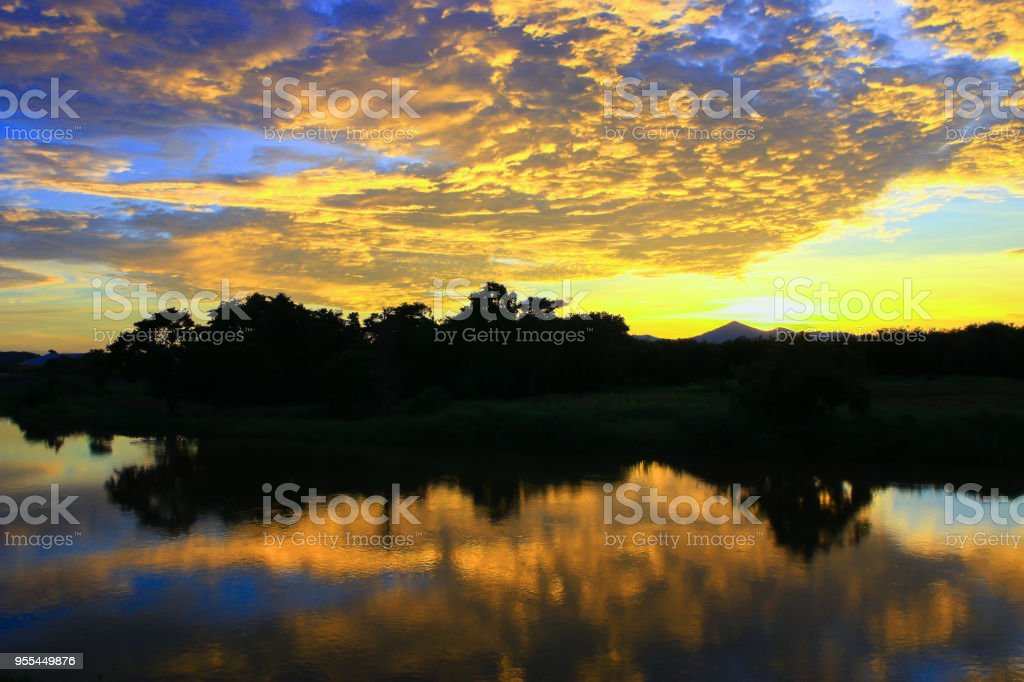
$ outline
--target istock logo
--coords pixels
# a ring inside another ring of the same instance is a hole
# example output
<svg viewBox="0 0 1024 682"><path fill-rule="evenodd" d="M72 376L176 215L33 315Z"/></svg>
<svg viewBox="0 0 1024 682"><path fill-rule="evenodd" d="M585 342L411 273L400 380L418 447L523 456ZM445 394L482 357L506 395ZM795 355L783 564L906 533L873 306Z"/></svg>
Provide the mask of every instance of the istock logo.
<svg viewBox="0 0 1024 682"><path fill-rule="evenodd" d="M360 95L348 89L338 89L330 91L320 88L315 81L304 83L293 77L280 78L276 80L265 76L261 81L264 88L262 98L264 119L278 118L293 119L301 115L305 109L312 119L323 120L329 116L336 119L350 119L360 114L370 119L399 118L404 114L417 120L421 116L408 102L421 91L415 89L403 90L399 78L392 78L390 82L390 92L380 89L371 89ZM273 107L274 96L289 104L289 108ZM326 106L326 113L321 108L321 102Z"/></svg>
<svg viewBox="0 0 1024 682"><path fill-rule="evenodd" d="M780 277L774 280L774 316L776 322L802 322L814 317L828 321L859 321L871 318L886 321L933 320L932 316L922 306L923 301L932 293L928 290L914 291L911 279L902 279L902 291L882 290L870 295L861 290L834 290L828 282L818 282L806 277L799 277L788 280Z"/></svg>
<svg viewBox="0 0 1024 682"><path fill-rule="evenodd" d="M165 319L178 320L187 312L196 318L203 314L202 302L220 303L219 312L221 319L227 320L234 316L243 321L250 321L250 317L238 304L237 297L231 294L229 280L221 279L221 291L201 290L190 295L180 291L168 290L158 294L150 289L146 282L133 282L125 278L116 277L105 280L96 277L92 281L92 317L94 321L105 320L124 321L133 316L147 317L173 308L178 312L164 314Z"/></svg>
<svg viewBox="0 0 1024 682"><path fill-rule="evenodd" d="M421 522L408 508L420 498L416 496L401 497L400 484L393 484L391 499L378 495L366 497L361 503L346 494L329 497L319 494L316 488L311 488L296 501L287 495L300 492L300 486L291 482L275 486L269 482L262 485L263 493L263 525L276 523L289 526L298 523L304 516L303 504L311 524L324 525L329 521L338 525L346 525L360 519L372 525L380 525L390 522L397 525L406 522L417 525ZM273 514L273 503L292 511L289 515ZM320 515L321 505L326 507L327 519ZM384 509L390 509L391 514L384 513Z"/></svg>
<svg viewBox="0 0 1024 682"><path fill-rule="evenodd" d="M759 94L761 90L742 91L741 78L732 78L732 93L719 89L714 89L700 95L686 88L670 92L654 80L641 88L638 95L633 91L644 82L636 77L625 77L613 85L610 80L604 82L604 118L636 119L646 111L654 118L692 119L701 113L711 119L722 119L730 117L737 119L744 117L761 118L759 113L750 102ZM615 106L617 100L623 101L628 107Z"/></svg>
<svg viewBox="0 0 1024 682"><path fill-rule="evenodd" d="M992 488L988 495L979 495L983 489L981 485L976 483L967 483L956 487L951 482L943 486L944 496L944 521L946 525L976 525L986 521L1001 526L1024 523L1024 496L1012 500L1001 494L998 488Z"/></svg>
<svg viewBox="0 0 1024 682"><path fill-rule="evenodd" d="M46 524L57 525L63 521L73 525L79 525L77 518L71 514L68 509L73 502L77 500L79 496L69 496L61 498L58 484L51 484L49 499L41 495L33 495L26 497L19 502L7 495L0 495L0 525L7 525L18 519L27 525L36 526Z"/></svg>
<svg viewBox="0 0 1024 682"><path fill-rule="evenodd" d="M1011 90L996 81L986 81L977 77L971 76L958 79L947 77L942 81L946 87L945 94L945 115L948 120L954 117L971 120L977 119L987 114L998 120L1006 120L1010 118L1024 119L1024 111L1021 107L1024 102L1024 89Z"/></svg>
<svg viewBox="0 0 1024 682"><path fill-rule="evenodd" d="M19 95L7 89L0 89L0 119L8 119L19 112L28 119L40 119L46 117L53 119L60 118L62 114L73 119L78 119L79 115L69 103L72 97L80 91L74 90L60 91L59 78L50 78L50 93L37 88L28 90ZM42 105L49 96L49 106Z"/></svg>
<svg viewBox="0 0 1024 682"><path fill-rule="evenodd" d="M590 290L574 289L571 280L561 280L560 291L542 289L520 299L520 293L512 290L501 291L484 288L473 290L474 283L468 278L456 278L445 280L439 279L432 280L432 314L435 320L451 319L456 320L467 320L474 312L478 312L488 321L495 321L500 317L510 320L518 320L521 314L528 313L541 320L551 320L557 317L575 316L588 321L590 317L581 304L591 294ZM472 305L474 301L485 301L492 305Z"/></svg>
<svg viewBox="0 0 1024 682"><path fill-rule="evenodd" d="M719 495L710 496L702 502L689 495L682 495L670 499L665 495L661 495L655 486L638 499L632 498L644 488L638 483L624 483L617 486L607 482L603 485L604 497L604 522L607 526L614 523L633 526L646 520L657 525L664 525L670 522L679 525L688 525L702 520L712 525L722 525L730 522L737 525L743 522L760 525L761 521L750 511L750 507L759 500L761 496L744 496L740 484L732 484L732 498ZM614 513L614 503L625 506L631 513Z"/></svg>

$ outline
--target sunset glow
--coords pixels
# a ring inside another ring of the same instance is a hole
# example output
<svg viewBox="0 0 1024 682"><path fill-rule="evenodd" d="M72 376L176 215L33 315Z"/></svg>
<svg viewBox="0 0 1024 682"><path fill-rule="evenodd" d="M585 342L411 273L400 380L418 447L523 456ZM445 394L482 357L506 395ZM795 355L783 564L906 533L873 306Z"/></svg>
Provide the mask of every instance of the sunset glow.
<svg viewBox="0 0 1024 682"><path fill-rule="evenodd" d="M946 110L947 82L971 77L1017 90L1024 51L1019 7L1009 0L965 8L951 0L855 2L620 2L595 8L579 2L423 2L195 3L172 12L144 2L10 2L0 7L5 89L16 95L37 87L48 95L54 77L78 118L13 115L0 122L0 324L11 349L76 351L97 347L91 303L95 278L125 277L155 290L219 290L225 278L235 293L284 291L302 303L365 313L405 301L430 301L437 280L500 281L527 294L559 288L563 279L588 292L587 308L622 313L634 333L686 338L735 318L766 329L779 326L870 330L885 326L946 328L991 320L1021 322L1024 261L1024 124L1015 115L958 119ZM927 316L780 319L773 306L777 279L825 282L839 292L901 291L905 279L924 292ZM679 119L647 107L634 119L607 115L608 91L627 77L674 92L754 91L755 116ZM408 93L411 110L341 118L305 105L296 117L265 116L264 103L289 109L288 101L263 84L288 78L331 91Z"/></svg>

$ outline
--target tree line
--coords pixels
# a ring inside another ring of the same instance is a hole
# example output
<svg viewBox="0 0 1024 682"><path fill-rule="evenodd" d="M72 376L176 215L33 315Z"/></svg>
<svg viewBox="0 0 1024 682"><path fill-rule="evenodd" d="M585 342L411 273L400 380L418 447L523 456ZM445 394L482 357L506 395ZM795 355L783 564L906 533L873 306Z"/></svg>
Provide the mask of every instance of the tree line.
<svg viewBox="0 0 1024 682"><path fill-rule="evenodd" d="M634 339L623 317L605 312L554 316L559 304L543 299L520 300L503 285L489 281L457 316L436 320L423 302L388 307L363 319L357 314L303 306L282 293L272 296L256 293L239 302L224 302L202 323L173 308L136 323L131 333L122 335L105 349L89 355L95 373L143 381L173 409L181 399L220 405L318 404L346 417L372 414L399 404L421 404L425 408L449 398L503 398L714 381L733 382L738 401L770 408L782 396L807 403L808 409L867 408L861 379L871 376L920 376L963 374L1024 378L1024 328L994 322L950 331L930 331L916 343L894 343L891 336L840 341L810 340L799 335L782 342L771 339L741 339L716 345L689 340L657 341Z"/></svg>

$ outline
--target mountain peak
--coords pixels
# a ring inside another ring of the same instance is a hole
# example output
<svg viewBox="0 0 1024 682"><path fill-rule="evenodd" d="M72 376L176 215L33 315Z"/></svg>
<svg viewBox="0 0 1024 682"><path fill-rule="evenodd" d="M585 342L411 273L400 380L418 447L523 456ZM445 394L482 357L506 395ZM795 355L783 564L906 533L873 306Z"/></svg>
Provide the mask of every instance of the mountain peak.
<svg viewBox="0 0 1024 682"><path fill-rule="evenodd" d="M713 343L723 343L742 338L761 339L771 338L774 334L775 330L764 331L735 320L710 331L692 338L698 342Z"/></svg>

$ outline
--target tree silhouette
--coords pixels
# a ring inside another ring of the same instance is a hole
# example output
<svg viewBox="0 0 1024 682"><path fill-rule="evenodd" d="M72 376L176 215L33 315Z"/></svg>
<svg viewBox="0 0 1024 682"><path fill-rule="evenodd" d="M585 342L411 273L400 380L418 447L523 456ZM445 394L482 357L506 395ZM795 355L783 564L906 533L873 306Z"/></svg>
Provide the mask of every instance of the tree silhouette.
<svg viewBox="0 0 1024 682"><path fill-rule="evenodd" d="M202 325L193 321L186 312L169 309L135 324L134 329L88 359L95 385L102 387L113 373L146 382L173 412L182 398L218 405L277 404L323 405L336 416L359 416L397 409L425 411L449 398L496 398L611 389L629 386L677 386L709 380L731 381L737 412L770 425L807 423L843 411L865 414L871 401L861 379L872 376L917 376L957 373L1024 378L1024 328L994 323L928 334L927 343L877 343L867 336L850 344L806 341L782 344L767 340L742 339L718 345L691 341L641 341L631 338L624 318L610 313L565 314L561 302L539 297L521 298L503 284L491 281L469 296L469 304L450 318L434 319L426 304L415 302L386 307L362 320L357 313L305 307L283 293L270 296L255 292L242 301L223 301ZM62 362L54 359L51 375L64 372Z"/></svg>
<svg viewBox="0 0 1024 682"><path fill-rule="evenodd" d="M113 361L129 377L142 379L149 384L154 395L164 400L169 412L174 413L184 390L185 376L185 357L187 353L187 332L193 330L195 325L188 312L170 308L135 323L134 332L120 335L108 348Z"/></svg>

